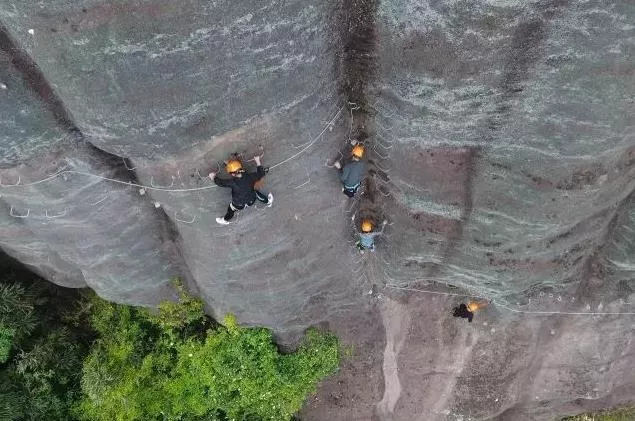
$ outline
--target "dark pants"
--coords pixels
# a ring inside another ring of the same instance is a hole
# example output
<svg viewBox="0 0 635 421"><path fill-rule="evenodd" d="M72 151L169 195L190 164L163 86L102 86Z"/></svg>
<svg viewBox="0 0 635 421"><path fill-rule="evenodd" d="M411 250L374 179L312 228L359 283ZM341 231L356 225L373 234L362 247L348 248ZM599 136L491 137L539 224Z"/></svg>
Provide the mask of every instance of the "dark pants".
<svg viewBox="0 0 635 421"><path fill-rule="evenodd" d="M354 197L359 187L359 183L356 187L352 188L348 188L345 186L343 186L343 194L344 194L350 198Z"/></svg>
<svg viewBox="0 0 635 421"><path fill-rule="evenodd" d="M474 313L469 311L466 305L462 303L459 307L455 307L453 310L453 315L454 317L467 318L469 323L471 323L473 319Z"/></svg>
<svg viewBox="0 0 635 421"><path fill-rule="evenodd" d="M372 247L368 248L363 245L362 244L360 240L356 241L355 245L359 251L368 250L366 249L373 251L374 249L374 244Z"/></svg>
<svg viewBox="0 0 635 421"><path fill-rule="evenodd" d="M254 200L249 203L239 205L231 202L227 209L227 211L223 219L226 221L230 221L234 216L236 211L241 210L245 208L245 206L251 206L254 204ZM257 190L255 190L257 200L263 203L268 204L268 196L263 193Z"/></svg>

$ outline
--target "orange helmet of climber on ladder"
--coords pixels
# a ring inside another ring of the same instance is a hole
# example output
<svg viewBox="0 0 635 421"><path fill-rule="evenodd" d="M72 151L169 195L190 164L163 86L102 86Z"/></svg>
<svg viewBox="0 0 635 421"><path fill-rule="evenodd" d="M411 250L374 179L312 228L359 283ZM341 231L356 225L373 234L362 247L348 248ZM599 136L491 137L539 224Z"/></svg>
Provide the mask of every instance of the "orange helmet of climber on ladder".
<svg viewBox="0 0 635 421"><path fill-rule="evenodd" d="M351 154L351 160L344 165L339 161L337 161L332 165L336 168L341 171L340 176L340 180L342 183L342 192L350 198L354 197L358 189L365 174L366 166L364 161L362 161L365 151L364 145L356 143L352 149Z"/></svg>

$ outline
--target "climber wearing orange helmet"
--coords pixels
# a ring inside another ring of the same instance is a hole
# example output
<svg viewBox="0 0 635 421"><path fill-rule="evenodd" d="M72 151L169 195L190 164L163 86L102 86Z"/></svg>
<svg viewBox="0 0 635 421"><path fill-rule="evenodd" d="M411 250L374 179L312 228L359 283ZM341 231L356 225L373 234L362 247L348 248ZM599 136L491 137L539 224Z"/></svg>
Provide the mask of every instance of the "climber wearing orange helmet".
<svg viewBox="0 0 635 421"><path fill-rule="evenodd" d="M217 177L215 172L211 172L209 176L218 186L231 188L232 192L232 198L224 217L215 218L218 224L227 225L234 216L235 212L253 204L257 200L266 204L269 208L273 202L273 195L270 193L267 195L255 189L254 184L264 177L266 170L261 166L260 156L255 156L254 160L257 166L256 172L249 173L244 170L241 162L237 159L231 159L226 164L226 171L231 175L232 179L222 179Z"/></svg>
<svg viewBox="0 0 635 421"><path fill-rule="evenodd" d="M475 312L487 306L487 303L483 302L478 302L470 301L467 305L463 303L453 309L453 317L467 318L470 323L472 322L473 318Z"/></svg>
<svg viewBox="0 0 635 421"><path fill-rule="evenodd" d="M342 167L341 163L339 161L334 163L335 168L341 169L340 179L343 185L342 192L350 198L354 197L360 185L365 173L365 164L362 160L364 153L364 146L358 143L353 148L351 152L351 160Z"/></svg>
<svg viewBox="0 0 635 421"><path fill-rule="evenodd" d="M377 231L373 232L374 226L374 221L370 218L363 218L361 222L361 232L358 231L356 225L354 225L359 238L356 245L362 254L365 250L369 250L374 253L374 245L375 237L382 234L387 223L386 219L383 221L381 231ZM355 215L353 215L353 224L355 224Z"/></svg>

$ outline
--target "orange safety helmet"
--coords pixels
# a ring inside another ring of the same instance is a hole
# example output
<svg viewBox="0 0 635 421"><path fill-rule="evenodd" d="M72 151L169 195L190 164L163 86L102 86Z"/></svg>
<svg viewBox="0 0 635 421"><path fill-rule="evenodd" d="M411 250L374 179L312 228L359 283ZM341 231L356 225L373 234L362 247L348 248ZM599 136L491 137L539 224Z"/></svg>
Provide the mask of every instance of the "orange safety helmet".
<svg viewBox="0 0 635 421"><path fill-rule="evenodd" d="M467 306L468 311L473 312L474 312L487 306L487 303L485 302L474 302L472 301L468 303Z"/></svg>
<svg viewBox="0 0 635 421"><path fill-rule="evenodd" d="M239 171L242 170L242 164L239 160L235 159L230 159L226 164L226 169L227 173L234 173Z"/></svg>
<svg viewBox="0 0 635 421"><path fill-rule="evenodd" d="M371 219L370 219L367 218L362 220L361 227L362 232L367 233L372 231L373 227L373 223Z"/></svg>
<svg viewBox="0 0 635 421"><path fill-rule="evenodd" d="M351 153L352 153L353 156L358 158L360 159L363 157L364 153L364 146L360 144L356 144L353 148Z"/></svg>

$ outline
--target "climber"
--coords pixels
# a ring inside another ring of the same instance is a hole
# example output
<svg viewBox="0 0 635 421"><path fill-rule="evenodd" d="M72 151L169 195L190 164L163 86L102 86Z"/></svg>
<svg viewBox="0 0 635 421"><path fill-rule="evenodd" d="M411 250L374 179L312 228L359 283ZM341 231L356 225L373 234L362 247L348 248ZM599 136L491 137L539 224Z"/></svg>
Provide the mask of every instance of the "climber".
<svg viewBox="0 0 635 421"><path fill-rule="evenodd" d="M355 195L360 185L365 173L365 163L361 160L364 154L364 146L358 143L353 148L351 154L351 160L342 167L341 162L337 161L334 163L334 167L341 171L340 178L343 186L342 191L345 195L351 198Z"/></svg>
<svg viewBox="0 0 635 421"><path fill-rule="evenodd" d="M487 303L470 301L467 305L463 303L453 309L453 317L467 318L470 323L472 322L473 318L475 312L487 306Z"/></svg>
<svg viewBox="0 0 635 421"><path fill-rule="evenodd" d="M262 179L266 172L261 163L260 156L255 156L254 160L257 166L256 172L249 173L244 170L241 161L235 158L230 160L226 163L226 171L231 175L232 179L222 179L217 177L215 172L211 172L209 176L218 186L231 188L232 192L232 198L224 217L220 217L216 218L216 222L222 225L227 225L234 215L236 211L244 209L244 207L253 205L256 200L266 204L268 208L273 204L273 196L270 192L267 196L261 191L255 189L255 183Z"/></svg>
<svg viewBox="0 0 635 421"><path fill-rule="evenodd" d="M361 232L357 231L357 228L354 224L359 239L355 244L362 254L367 250L374 252L374 243L375 237L382 234L387 223L387 219L382 222L382 227L381 231L373 232L374 224L373 220L369 218L363 218L361 224ZM355 215L353 215L353 224L354 222Z"/></svg>

